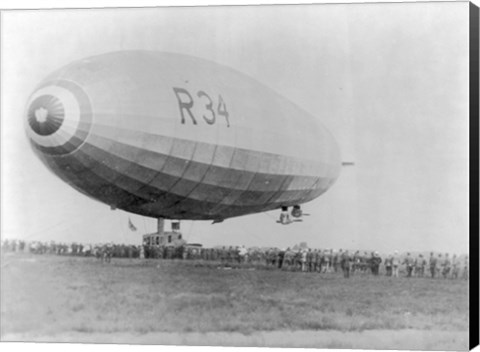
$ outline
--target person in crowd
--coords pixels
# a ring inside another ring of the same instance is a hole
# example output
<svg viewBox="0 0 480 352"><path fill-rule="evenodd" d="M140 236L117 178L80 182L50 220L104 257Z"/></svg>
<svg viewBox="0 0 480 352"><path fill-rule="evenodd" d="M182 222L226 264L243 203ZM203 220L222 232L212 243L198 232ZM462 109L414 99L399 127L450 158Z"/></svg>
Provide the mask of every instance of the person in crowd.
<svg viewBox="0 0 480 352"><path fill-rule="evenodd" d="M418 254L420 255L416 258L415 265L415 276L420 277L424 277L425 273L426 261L423 255L424 254Z"/></svg>
<svg viewBox="0 0 480 352"><path fill-rule="evenodd" d="M373 257L374 252L372 252L370 256L366 250L363 254L364 255L360 254L360 265L359 263L361 273L365 274L370 270L372 273L376 270L373 266L374 259L373 261L374 255Z"/></svg>
<svg viewBox="0 0 480 352"><path fill-rule="evenodd" d="M352 259L349 254L349 252L350 251L346 250L342 253L341 262L341 267L345 278L349 278L350 276L350 272L352 263Z"/></svg>
<svg viewBox="0 0 480 352"><path fill-rule="evenodd" d="M451 264L450 260L449 255L450 254L446 253L444 259L442 263L442 275L445 280L448 276L450 272L451 268Z"/></svg>
<svg viewBox="0 0 480 352"><path fill-rule="evenodd" d="M277 251L277 268L280 269L282 268L283 264L283 262L285 254L285 250L282 249Z"/></svg>
<svg viewBox="0 0 480 352"><path fill-rule="evenodd" d="M372 255L370 263L372 270L373 275L378 276L379 274L379 270L382 259L379 254L379 253L375 251L375 252L372 253Z"/></svg>
<svg viewBox="0 0 480 352"><path fill-rule="evenodd" d="M430 274L432 279L434 279L436 275L437 267L437 259L434 254L433 252L430 253L429 264Z"/></svg>
<svg viewBox="0 0 480 352"><path fill-rule="evenodd" d="M400 258L399 254L397 250L395 250L393 255L392 264L392 276L398 278L399 276Z"/></svg>
<svg viewBox="0 0 480 352"><path fill-rule="evenodd" d="M301 270L302 272L306 272L307 270L307 250L305 249L304 248L301 252Z"/></svg>
<svg viewBox="0 0 480 352"><path fill-rule="evenodd" d="M315 269L314 271L318 273L322 272L321 271L322 264L323 258L322 251L319 249L315 249L315 253L314 257L315 263L314 265Z"/></svg>
<svg viewBox="0 0 480 352"><path fill-rule="evenodd" d="M387 276L391 277L392 276L392 272L393 256L391 253L385 260L384 264L386 273L386 277Z"/></svg>
<svg viewBox="0 0 480 352"><path fill-rule="evenodd" d="M403 263L405 265L407 274L407 277L412 277L412 273L414 265L414 260L410 253L408 251Z"/></svg>
<svg viewBox="0 0 480 352"><path fill-rule="evenodd" d="M332 249L327 249L325 254L326 264L325 272L331 272L332 270L333 254Z"/></svg>
<svg viewBox="0 0 480 352"><path fill-rule="evenodd" d="M459 270L459 262L457 257L456 254L454 254L451 261L452 273L452 279L456 279L458 278Z"/></svg>
<svg viewBox="0 0 480 352"><path fill-rule="evenodd" d="M309 272L313 272L314 264L314 253L311 248L309 248L306 255L308 257L306 258L307 264L307 271Z"/></svg>
<svg viewBox="0 0 480 352"><path fill-rule="evenodd" d="M294 256L295 266L295 271L301 271L302 269L302 251L303 250L299 249L295 252Z"/></svg>
<svg viewBox="0 0 480 352"><path fill-rule="evenodd" d="M356 250L358 251L355 251L352 258L353 262L351 268L351 273L354 274L358 271L359 271L360 265L360 251Z"/></svg>
<svg viewBox="0 0 480 352"><path fill-rule="evenodd" d="M288 247L285 253L283 265L282 264L282 269L289 270L290 270L291 267L293 262L293 253L290 248L291 247Z"/></svg>
<svg viewBox="0 0 480 352"><path fill-rule="evenodd" d="M333 270L336 274L338 272L339 264L339 253L336 251L334 251L333 254Z"/></svg>
<svg viewBox="0 0 480 352"><path fill-rule="evenodd" d="M238 250L239 259L239 263L243 263L247 262L247 255L248 253L246 248L245 245L242 245Z"/></svg>

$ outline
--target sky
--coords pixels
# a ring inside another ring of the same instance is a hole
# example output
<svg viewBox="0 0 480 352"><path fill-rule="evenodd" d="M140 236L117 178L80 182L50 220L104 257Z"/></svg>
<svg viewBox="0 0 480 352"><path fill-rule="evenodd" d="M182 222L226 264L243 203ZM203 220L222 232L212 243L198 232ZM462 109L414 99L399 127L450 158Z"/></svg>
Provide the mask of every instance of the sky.
<svg viewBox="0 0 480 352"><path fill-rule="evenodd" d="M118 50L155 50L192 55L229 66L265 84L321 120L338 141L344 161L353 161L355 166L344 167L335 185L327 193L302 207L310 215L301 223L284 226L275 223L279 215L277 211L235 218L213 225L208 221L182 221L182 231L187 241L210 245L274 246L284 248L304 241L313 248L375 249L382 252L401 251L434 251L461 253L468 251L468 3L400 3L396 4L307 5L180 8L12 11L1 15L1 238L92 243L109 242L141 244L141 234L156 231L156 220L116 210L82 195L48 171L30 148L23 126L26 102L35 85L51 72L77 59ZM129 218L138 230L134 232L128 229Z"/></svg>

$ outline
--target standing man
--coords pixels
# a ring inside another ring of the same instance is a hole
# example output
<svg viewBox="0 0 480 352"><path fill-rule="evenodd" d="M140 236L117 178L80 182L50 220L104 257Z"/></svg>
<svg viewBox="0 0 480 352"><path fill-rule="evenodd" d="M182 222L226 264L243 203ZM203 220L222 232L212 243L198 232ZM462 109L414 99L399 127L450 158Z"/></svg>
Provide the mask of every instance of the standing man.
<svg viewBox="0 0 480 352"><path fill-rule="evenodd" d="M283 265L283 262L285 254L285 250L283 249L282 249L278 251L277 258L277 265L278 269L281 269Z"/></svg>
<svg viewBox="0 0 480 352"><path fill-rule="evenodd" d="M459 262L455 253L452 258L452 279L456 279L458 278L459 268Z"/></svg>
<svg viewBox="0 0 480 352"><path fill-rule="evenodd" d="M445 257L442 266L443 267L442 274L444 279L446 279L451 269L450 265L451 265L448 252L447 254L446 252Z"/></svg>
<svg viewBox="0 0 480 352"><path fill-rule="evenodd" d="M326 261L326 272L331 272L332 265L333 259L333 250L331 249L329 249L325 255Z"/></svg>
<svg viewBox="0 0 480 352"><path fill-rule="evenodd" d="M423 255L424 254L420 254L417 260L418 270L418 271L417 275L420 277L424 277L425 273L426 260L425 259Z"/></svg>
<svg viewBox="0 0 480 352"><path fill-rule="evenodd" d="M222 265L225 265L227 261L228 257L227 259L227 250L225 246L223 246L220 250L220 257Z"/></svg>
<svg viewBox="0 0 480 352"><path fill-rule="evenodd" d="M305 249L304 248L301 252L301 270L302 272L306 272L307 270L307 250Z"/></svg>
<svg viewBox="0 0 480 352"><path fill-rule="evenodd" d="M321 268L320 271L321 273L325 273L326 272L327 262L326 254L326 250L324 249L325 250L320 250L320 264Z"/></svg>
<svg viewBox="0 0 480 352"><path fill-rule="evenodd" d="M312 261L313 271L316 272L321 273L322 254L322 250L317 248L313 250L312 257Z"/></svg>
<svg viewBox="0 0 480 352"><path fill-rule="evenodd" d="M437 263L437 257L436 259L433 252L431 252L429 260L429 269L430 267L431 278L434 279L435 277L436 272L437 268L436 269Z"/></svg>
<svg viewBox="0 0 480 352"><path fill-rule="evenodd" d="M303 250L299 249L295 252L294 260L295 264L295 271L302 270L302 251Z"/></svg>
<svg viewBox="0 0 480 352"><path fill-rule="evenodd" d="M322 254L321 249L316 249L315 252L315 271L320 273L321 272L322 258Z"/></svg>
<svg viewBox="0 0 480 352"><path fill-rule="evenodd" d="M335 274L338 270L339 262L339 256L337 251L334 251L333 254L333 267Z"/></svg>
<svg viewBox="0 0 480 352"><path fill-rule="evenodd" d="M278 252L277 248L271 248L269 256L270 256L270 262L273 267L275 267L277 264Z"/></svg>
<svg viewBox="0 0 480 352"><path fill-rule="evenodd" d="M365 250L363 256L360 257L360 262L361 272L366 274L369 269L374 275L374 270L373 265L375 261L374 259L373 261L374 253L376 253L377 252L372 252L372 254L369 258L368 252L366 251Z"/></svg>
<svg viewBox="0 0 480 352"><path fill-rule="evenodd" d="M351 273L353 274L359 269L360 265L360 252L357 250L353 255L353 262L351 268Z"/></svg>
<svg viewBox="0 0 480 352"><path fill-rule="evenodd" d="M407 265L406 266L407 273L407 277L411 277L412 276L413 264L414 264L413 259L408 251L406 258L404 260L403 264Z"/></svg>
<svg viewBox="0 0 480 352"><path fill-rule="evenodd" d="M379 271L380 265L382 261L382 259L377 251L375 251L374 256L372 259L372 265L374 268L374 275L378 276L379 275Z"/></svg>
<svg viewBox="0 0 480 352"><path fill-rule="evenodd" d="M282 265L282 269L290 270L290 268L292 264L292 252L290 248L288 247L285 253L284 257L284 261Z"/></svg>
<svg viewBox="0 0 480 352"><path fill-rule="evenodd" d="M386 258L384 263L386 272L386 276L392 276L392 271L393 257L391 253L387 258Z"/></svg>
<svg viewBox="0 0 480 352"><path fill-rule="evenodd" d="M349 278L350 274L351 265L351 261L350 256L348 250L346 250L342 253L341 262L341 267L345 278Z"/></svg>
<svg viewBox="0 0 480 352"><path fill-rule="evenodd" d="M239 256L239 262L241 263L245 263L246 261L247 250L244 244L239 248L238 252Z"/></svg>
<svg viewBox="0 0 480 352"><path fill-rule="evenodd" d="M311 248L309 248L307 254L307 271L309 272L313 272L314 262L314 254Z"/></svg>
<svg viewBox="0 0 480 352"><path fill-rule="evenodd" d="M397 250L395 250L394 253L392 260L393 276L398 278L399 276L399 270L400 260L399 255Z"/></svg>

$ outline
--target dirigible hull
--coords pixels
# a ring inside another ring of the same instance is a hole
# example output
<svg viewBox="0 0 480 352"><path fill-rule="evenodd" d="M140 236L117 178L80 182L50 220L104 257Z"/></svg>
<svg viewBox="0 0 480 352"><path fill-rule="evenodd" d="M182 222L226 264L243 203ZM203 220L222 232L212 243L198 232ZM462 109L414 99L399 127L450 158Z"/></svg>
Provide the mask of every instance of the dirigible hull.
<svg viewBox="0 0 480 352"><path fill-rule="evenodd" d="M209 219L218 220L305 203L324 193L336 180L341 165L338 148L330 133L313 117L286 99L255 80L228 67L190 56L159 52L127 51L100 55L75 62L51 74L36 87L27 104L25 127L34 151L51 171L80 192L112 207L147 216L177 219Z"/></svg>

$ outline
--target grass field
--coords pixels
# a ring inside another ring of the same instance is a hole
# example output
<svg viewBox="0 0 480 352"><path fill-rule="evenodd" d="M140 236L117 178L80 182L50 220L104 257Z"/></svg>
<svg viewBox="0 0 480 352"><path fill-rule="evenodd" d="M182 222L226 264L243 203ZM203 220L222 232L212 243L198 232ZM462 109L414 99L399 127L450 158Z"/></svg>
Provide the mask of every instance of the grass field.
<svg viewBox="0 0 480 352"><path fill-rule="evenodd" d="M93 258L84 258L21 254L2 255L1 300L1 340L158 343L211 344L236 345L271 345L317 347L374 348L465 349L468 345L468 282L461 280L439 280L356 276L346 280L339 274L314 274L271 270L225 269L211 263L184 261L113 259L110 264L104 264ZM372 334L385 340L380 346Z"/></svg>

